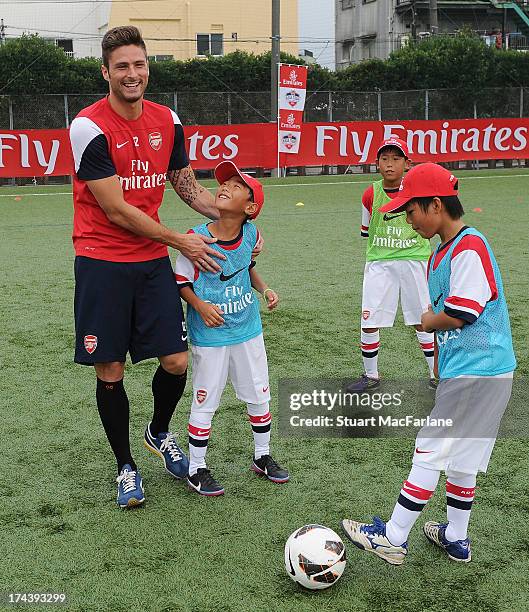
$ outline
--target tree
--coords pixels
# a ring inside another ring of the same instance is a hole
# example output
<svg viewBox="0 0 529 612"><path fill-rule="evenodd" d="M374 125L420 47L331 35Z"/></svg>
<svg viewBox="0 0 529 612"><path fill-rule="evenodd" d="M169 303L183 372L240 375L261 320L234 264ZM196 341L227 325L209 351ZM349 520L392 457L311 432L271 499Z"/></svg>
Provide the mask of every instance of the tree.
<svg viewBox="0 0 529 612"><path fill-rule="evenodd" d="M8 41L0 47L0 88L2 94L18 94L59 93L63 88L63 83L68 67L68 59L63 50L35 35L23 35L22 37Z"/></svg>

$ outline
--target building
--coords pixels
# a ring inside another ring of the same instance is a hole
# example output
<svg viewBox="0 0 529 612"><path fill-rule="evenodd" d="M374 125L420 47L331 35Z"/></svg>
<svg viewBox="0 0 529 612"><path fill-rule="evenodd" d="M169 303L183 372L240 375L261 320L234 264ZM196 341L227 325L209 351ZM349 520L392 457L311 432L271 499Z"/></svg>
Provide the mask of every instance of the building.
<svg viewBox="0 0 529 612"><path fill-rule="evenodd" d="M335 19L334 14L335 0L297 0L299 21L299 54L308 64L316 63L331 70L335 70L335 46L334 42L335 34Z"/></svg>
<svg viewBox="0 0 529 612"><path fill-rule="evenodd" d="M101 56L100 41L106 30L119 25L135 25L142 31L151 59L155 60L170 59L182 60L210 55L224 55L237 49L258 54L271 50L271 1L253 0L139 0L123 1L57 0L53 2L4 0L0 5L0 17L4 23L4 34L6 39L20 36L24 33L35 33L54 42L73 57ZM299 48L297 0L289 0L281 4L281 50L297 56Z"/></svg>
<svg viewBox="0 0 529 612"><path fill-rule="evenodd" d="M429 36L431 32L429 0L335 0L335 15L336 65L338 70L368 58L387 58L390 53L404 45L411 39ZM501 32L505 31L507 44L515 48L527 48L527 36L529 36L529 11L528 0L520 0L503 4L495 0L437 0L438 34L454 33L463 29L471 29L483 37L488 44L502 44Z"/></svg>
<svg viewBox="0 0 529 612"><path fill-rule="evenodd" d="M112 2L107 28L128 24L137 26L141 31L146 41L149 53L156 60L172 58L180 60L210 55L217 56L239 50L260 54L271 49L271 1L253 0L139 0L130 2ZM298 56L298 23L297 0L289 0L281 4L281 50Z"/></svg>
<svg viewBox="0 0 529 612"><path fill-rule="evenodd" d="M73 1L35 2L3 0L0 4L0 17L3 21L3 36L6 40L19 37L24 34L37 34L63 48L68 55L75 57L86 57L93 56L97 57L101 55L100 44L101 38L106 30L110 8L110 3L85 0L77 2Z"/></svg>

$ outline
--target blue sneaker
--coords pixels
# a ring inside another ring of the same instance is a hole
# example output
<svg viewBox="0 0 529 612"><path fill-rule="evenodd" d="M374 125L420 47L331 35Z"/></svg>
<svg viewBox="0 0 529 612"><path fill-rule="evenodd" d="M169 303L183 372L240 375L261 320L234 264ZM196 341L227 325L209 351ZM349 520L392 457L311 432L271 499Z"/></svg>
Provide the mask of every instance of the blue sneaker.
<svg viewBox="0 0 529 612"><path fill-rule="evenodd" d="M358 522L347 519L342 521L342 526L349 539L359 548L368 552L372 552L392 565L399 565L403 564L408 551L406 542L401 545L397 546L391 543L386 536L386 524L379 517L375 517L372 524Z"/></svg>
<svg viewBox="0 0 529 612"><path fill-rule="evenodd" d="M447 540L445 534L448 523L443 524L432 521L427 521L423 528L425 534L428 539L441 548L447 553L449 558L454 561L467 563L471 561L471 556L470 539L468 538L451 542Z"/></svg>
<svg viewBox="0 0 529 612"><path fill-rule="evenodd" d="M141 505L145 500L143 482L138 470L133 470L129 464L125 464L116 480L118 484L118 489L117 502L119 507L123 509Z"/></svg>
<svg viewBox="0 0 529 612"><path fill-rule="evenodd" d="M150 422L145 431L144 440L145 447L163 460L166 471L179 480L187 477L189 466L188 458L178 445L174 434L170 432L162 432L155 438L150 431Z"/></svg>

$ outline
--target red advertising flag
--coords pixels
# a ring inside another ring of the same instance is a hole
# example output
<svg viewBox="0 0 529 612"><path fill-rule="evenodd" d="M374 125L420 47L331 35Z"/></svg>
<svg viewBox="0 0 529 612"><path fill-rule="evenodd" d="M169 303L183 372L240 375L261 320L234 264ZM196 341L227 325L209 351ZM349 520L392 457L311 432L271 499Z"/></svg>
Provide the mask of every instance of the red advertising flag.
<svg viewBox="0 0 529 612"><path fill-rule="evenodd" d="M284 64L280 64L279 87L292 88L306 90L307 84L307 75L308 71L306 66Z"/></svg>
<svg viewBox="0 0 529 612"><path fill-rule="evenodd" d="M302 130L303 111L305 106L307 78L307 66L281 64L279 72L279 95L278 106L279 110L278 129L278 153L298 154Z"/></svg>

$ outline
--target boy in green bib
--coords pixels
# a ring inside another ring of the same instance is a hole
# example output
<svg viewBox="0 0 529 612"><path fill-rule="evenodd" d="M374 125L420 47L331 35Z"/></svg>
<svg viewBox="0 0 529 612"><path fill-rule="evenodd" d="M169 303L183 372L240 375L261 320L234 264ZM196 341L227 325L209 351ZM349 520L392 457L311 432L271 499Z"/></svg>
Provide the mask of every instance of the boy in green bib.
<svg viewBox="0 0 529 612"><path fill-rule="evenodd" d="M434 376L434 347L433 334L425 332L421 326L421 315L428 309L429 301L426 273L427 263L431 253L430 242L416 233L406 221L405 213L381 213L379 209L397 195L405 171L409 169L410 163L406 142L396 138L391 138L382 142L377 152L377 163L382 179L367 188L362 197L362 215L361 236L367 238L366 261L363 284L361 327L361 349L364 367L364 373L346 388L346 392L360 392L380 386L380 376L378 368L378 355L380 343L380 328L393 326L399 302L399 295L405 324L414 326L418 340L427 362L429 371L429 386L435 389L437 382Z"/></svg>

